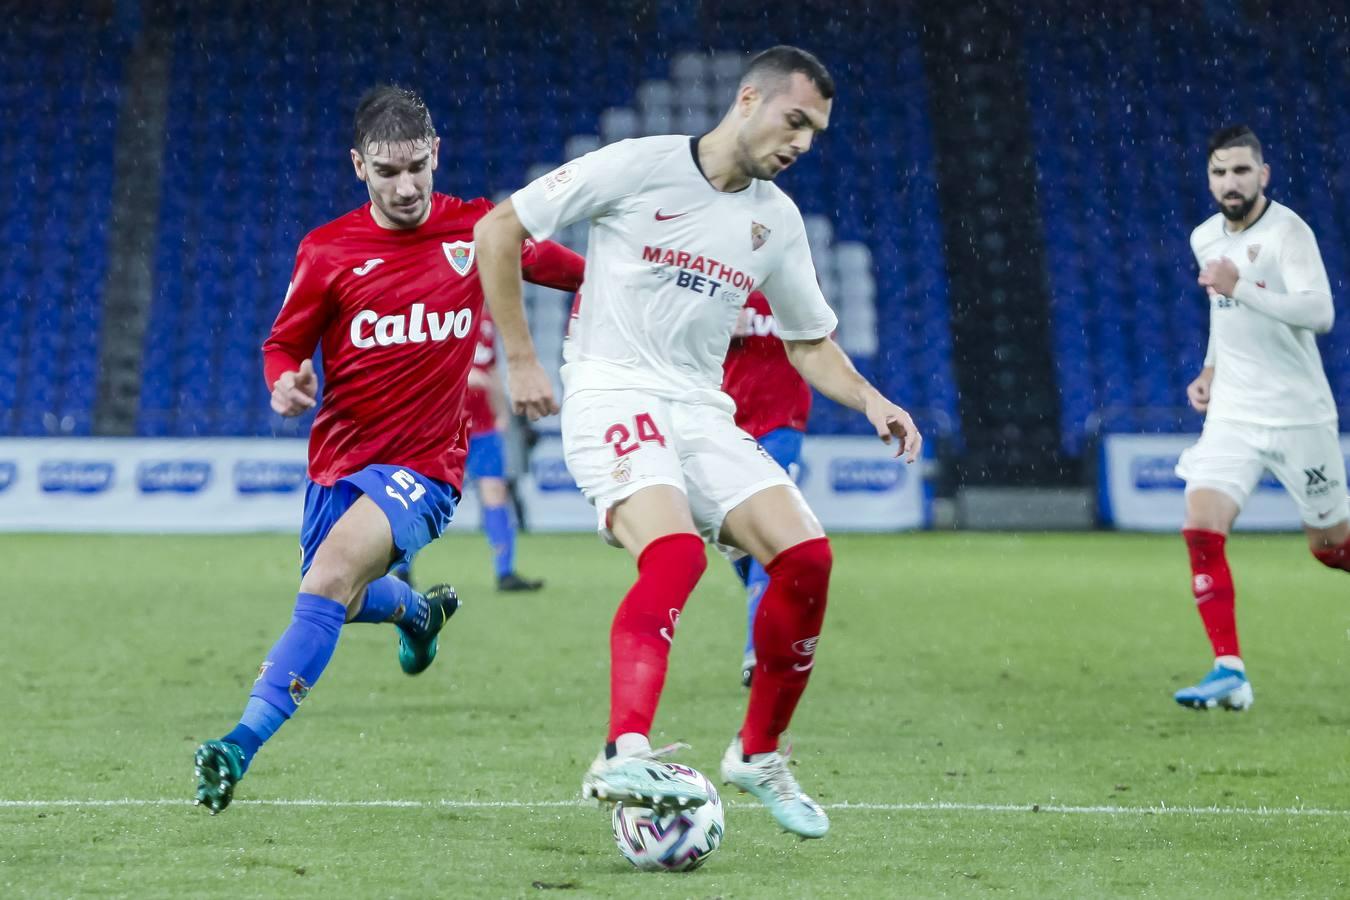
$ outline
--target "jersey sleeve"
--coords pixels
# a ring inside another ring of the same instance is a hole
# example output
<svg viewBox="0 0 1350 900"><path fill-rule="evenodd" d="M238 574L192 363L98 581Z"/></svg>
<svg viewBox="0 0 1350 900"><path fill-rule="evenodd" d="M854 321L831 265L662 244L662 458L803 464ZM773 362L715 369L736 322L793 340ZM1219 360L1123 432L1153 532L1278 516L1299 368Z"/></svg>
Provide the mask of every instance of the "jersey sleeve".
<svg viewBox="0 0 1350 900"><path fill-rule="evenodd" d="M1192 254L1196 261L1198 268L1203 268L1205 261L1201 259L1200 248L1200 236L1204 226L1203 224L1194 229L1190 237L1190 247Z"/></svg>
<svg viewBox="0 0 1350 900"><path fill-rule="evenodd" d="M522 276L532 283L568 292L577 292L584 278L585 260L580 255L561 245L551 241L539 241L527 240L522 249Z"/></svg>
<svg viewBox="0 0 1350 900"><path fill-rule="evenodd" d="M514 193L511 200L519 221L535 239L542 241L566 226L582 220L598 218L613 209L615 204L638 189L651 170L652 159L639 151L640 142L626 140L605 146L565 164L537 179Z"/></svg>
<svg viewBox="0 0 1350 900"><path fill-rule="evenodd" d="M1325 295L1329 298L1331 293L1329 281L1314 233L1306 223L1300 220L1293 223L1286 234L1281 246L1280 263L1281 274L1286 288L1290 294L1311 293Z"/></svg>
<svg viewBox="0 0 1350 900"><path fill-rule="evenodd" d="M313 245L306 239L301 243L290 283L281 309L263 346L264 375L269 391L283 372L297 370L302 361L312 356L334 309L328 286L328 280L323 272Z"/></svg>
<svg viewBox="0 0 1350 900"><path fill-rule="evenodd" d="M816 340L830 336L837 328L838 320L820 290L800 214L793 208L793 234L785 248L780 266L759 287L768 300L779 329L779 336L786 341Z"/></svg>

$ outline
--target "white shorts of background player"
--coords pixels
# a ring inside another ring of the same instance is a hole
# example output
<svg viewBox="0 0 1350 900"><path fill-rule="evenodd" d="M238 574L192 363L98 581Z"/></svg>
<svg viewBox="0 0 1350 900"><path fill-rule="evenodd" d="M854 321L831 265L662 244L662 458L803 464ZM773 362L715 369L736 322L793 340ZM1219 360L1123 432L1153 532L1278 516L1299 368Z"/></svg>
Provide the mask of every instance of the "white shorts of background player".
<svg viewBox="0 0 1350 900"><path fill-rule="evenodd" d="M1295 501L1304 525L1323 530L1350 518L1350 506L1347 502L1346 473L1336 422L1305 426L1272 427L1220 419L1206 421L1199 441L1181 454L1175 471L1186 483L1186 493L1202 489L1217 490L1232 498L1240 510L1268 468Z"/></svg>

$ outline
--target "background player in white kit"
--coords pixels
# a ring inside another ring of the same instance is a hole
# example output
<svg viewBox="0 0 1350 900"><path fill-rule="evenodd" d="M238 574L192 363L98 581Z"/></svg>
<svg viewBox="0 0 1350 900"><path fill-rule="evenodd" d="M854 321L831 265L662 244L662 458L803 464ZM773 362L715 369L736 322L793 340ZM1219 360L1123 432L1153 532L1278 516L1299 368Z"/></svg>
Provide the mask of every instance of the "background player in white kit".
<svg viewBox="0 0 1350 900"><path fill-rule="evenodd" d="M1264 197L1270 173L1257 138L1245 125L1217 131L1208 145L1209 188L1221 210L1192 232L1191 243L1211 303L1210 338L1203 371L1186 389L1193 408L1207 415L1201 439L1181 456L1176 473L1186 481L1186 518L1183 532L1191 560L1193 592L1216 658L1213 670L1198 684L1176 692L1175 701L1191 708L1243 710L1252 704L1253 694L1240 653L1234 613L1234 588L1224 549L1227 534L1265 469L1270 469L1297 503L1313 555L1328 567L1350 571L1350 549L1345 467L1338 439L1337 412L1313 335L1330 331L1334 315L1329 283L1312 229L1291 210Z"/></svg>
<svg viewBox="0 0 1350 900"><path fill-rule="evenodd" d="M706 565L705 540L748 553L764 564L771 580L755 619L757 660L745 722L722 759L722 778L765 801L782 827L806 837L822 837L829 826L825 812L800 790L777 746L812 671L832 562L828 539L788 475L733 422L733 403L721 390L722 364L735 323L750 291L760 289L768 297L793 364L820 392L865 414L883 440L897 438L912 463L922 440L909 415L869 385L829 337L837 320L819 292L800 212L772 183L828 125L834 86L829 74L814 56L792 47L774 47L751 60L723 122L703 137L663 136L618 142L569 163L520 190L476 228L478 265L507 356L510 390L516 409L536 418L557 409L550 385L533 349L521 306L519 261L506 252L531 235L539 239L583 218L591 222L583 303L564 351L563 437L569 470L599 514L601 533L636 558L639 577L618 608L611 631L611 706L608 742L582 782L585 795L663 807L698 806L708 797L673 785L671 770L648 743L678 616Z"/></svg>

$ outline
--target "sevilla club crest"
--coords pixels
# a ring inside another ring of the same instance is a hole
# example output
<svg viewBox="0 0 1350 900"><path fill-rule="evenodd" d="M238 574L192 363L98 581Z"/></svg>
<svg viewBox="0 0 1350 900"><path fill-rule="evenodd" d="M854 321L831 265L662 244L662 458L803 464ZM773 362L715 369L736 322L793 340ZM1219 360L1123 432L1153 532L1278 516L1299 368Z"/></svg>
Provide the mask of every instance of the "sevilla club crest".
<svg viewBox="0 0 1350 900"><path fill-rule="evenodd" d="M458 275L465 276L473 266L475 251L473 242L455 241L457 242L442 242L442 247L448 262Z"/></svg>
<svg viewBox="0 0 1350 900"><path fill-rule="evenodd" d="M752 221L751 230L751 235L752 251L756 251L762 247L766 242L771 234L771 230L762 224Z"/></svg>

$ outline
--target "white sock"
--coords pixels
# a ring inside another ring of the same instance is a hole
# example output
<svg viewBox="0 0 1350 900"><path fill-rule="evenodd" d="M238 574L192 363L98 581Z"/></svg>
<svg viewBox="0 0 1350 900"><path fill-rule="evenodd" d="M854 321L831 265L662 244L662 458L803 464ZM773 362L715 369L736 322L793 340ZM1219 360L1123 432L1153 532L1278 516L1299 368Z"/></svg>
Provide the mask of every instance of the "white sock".
<svg viewBox="0 0 1350 900"><path fill-rule="evenodd" d="M638 733L625 733L618 736L615 741L616 757L628 757L650 752L651 748L648 737Z"/></svg>
<svg viewBox="0 0 1350 900"><path fill-rule="evenodd" d="M1221 666L1230 669L1245 673L1245 667L1241 658L1233 655L1224 655L1216 658L1215 662L1216 666Z"/></svg>

